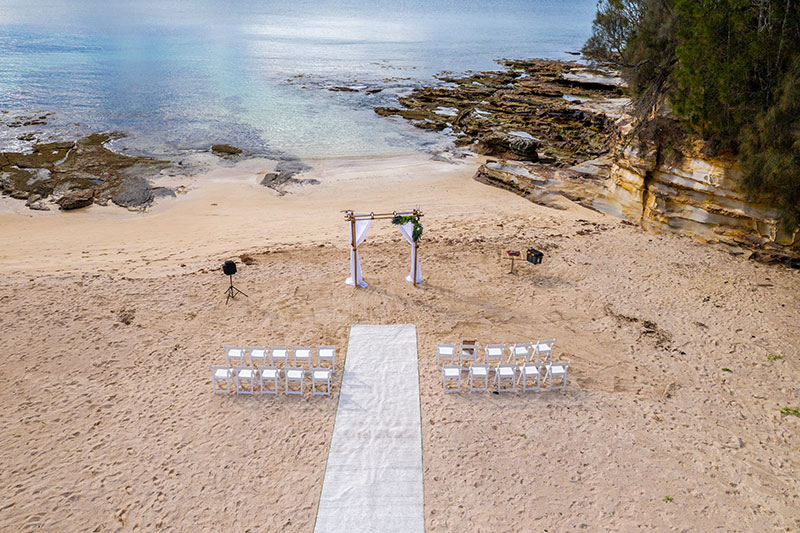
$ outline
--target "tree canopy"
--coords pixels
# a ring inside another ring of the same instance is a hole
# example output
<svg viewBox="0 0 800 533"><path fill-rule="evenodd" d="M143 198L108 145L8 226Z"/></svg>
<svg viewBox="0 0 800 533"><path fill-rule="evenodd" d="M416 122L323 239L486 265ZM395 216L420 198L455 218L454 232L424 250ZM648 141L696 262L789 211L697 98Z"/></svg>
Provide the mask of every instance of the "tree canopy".
<svg viewBox="0 0 800 533"><path fill-rule="evenodd" d="M746 190L753 195L768 195L781 208L783 224L796 228L800 222L800 62L800 0L600 0L591 36L582 51L588 58L619 67L630 86L636 101L637 118L646 122L664 97L668 98L674 113L687 131L704 139L711 151L726 150L738 153Z"/></svg>

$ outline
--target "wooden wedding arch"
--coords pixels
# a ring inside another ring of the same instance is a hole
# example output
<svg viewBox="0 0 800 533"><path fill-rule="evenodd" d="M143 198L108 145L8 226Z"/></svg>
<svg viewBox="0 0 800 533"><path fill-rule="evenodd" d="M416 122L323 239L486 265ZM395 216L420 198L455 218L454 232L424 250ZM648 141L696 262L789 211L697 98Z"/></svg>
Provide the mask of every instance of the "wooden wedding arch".
<svg viewBox="0 0 800 533"><path fill-rule="evenodd" d="M391 213L356 213L351 210L345 210L345 219L350 223L351 229L351 239L355 262L358 264L358 256L356 240L356 222L362 220L391 220L398 216L402 217L407 216L414 217L418 219L425 215L417 209L403 211L395 211ZM414 252L413 279L413 285L417 286L418 240L413 240ZM353 286L358 287L357 279Z"/></svg>

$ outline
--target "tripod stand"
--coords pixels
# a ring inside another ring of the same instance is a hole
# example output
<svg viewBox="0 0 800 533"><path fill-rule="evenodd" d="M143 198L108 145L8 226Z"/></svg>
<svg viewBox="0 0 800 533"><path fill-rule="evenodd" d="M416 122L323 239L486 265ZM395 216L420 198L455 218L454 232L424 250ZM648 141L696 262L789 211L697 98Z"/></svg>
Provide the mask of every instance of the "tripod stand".
<svg viewBox="0 0 800 533"><path fill-rule="evenodd" d="M228 304L229 300L235 298L236 294L241 294L248 298L248 295L234 286L232 280L232 275L233 274L229 275L230 279L230 285L226 292L227 297L226 298L226 305Z"/></svg>

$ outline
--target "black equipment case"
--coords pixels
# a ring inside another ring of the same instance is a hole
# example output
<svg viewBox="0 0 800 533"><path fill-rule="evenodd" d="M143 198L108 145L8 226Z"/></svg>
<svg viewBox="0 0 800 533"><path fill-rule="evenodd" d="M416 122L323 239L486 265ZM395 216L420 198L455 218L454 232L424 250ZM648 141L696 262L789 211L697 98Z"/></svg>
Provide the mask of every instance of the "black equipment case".
<svg viewBox="0 0 800 533"><path fill-rule="evenodd" d="M528 262L535 265L537 264L541 264L543 257L543 252L542 252L532 248L527 250L526 258Z"/></svg>

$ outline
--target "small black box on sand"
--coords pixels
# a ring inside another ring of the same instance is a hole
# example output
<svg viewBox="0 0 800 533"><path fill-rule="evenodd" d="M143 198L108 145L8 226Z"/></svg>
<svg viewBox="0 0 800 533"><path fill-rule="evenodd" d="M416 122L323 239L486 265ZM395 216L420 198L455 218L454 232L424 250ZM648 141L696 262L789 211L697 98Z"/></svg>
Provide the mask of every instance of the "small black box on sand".
<svg viewBox="0 0 800 533"><path fill-rule="evenodd" d="M534 264L541 264L543 256L543 252L542 252L532 248L527 250L526 258L529 263Z"/></svg>

